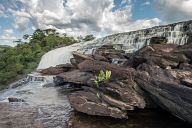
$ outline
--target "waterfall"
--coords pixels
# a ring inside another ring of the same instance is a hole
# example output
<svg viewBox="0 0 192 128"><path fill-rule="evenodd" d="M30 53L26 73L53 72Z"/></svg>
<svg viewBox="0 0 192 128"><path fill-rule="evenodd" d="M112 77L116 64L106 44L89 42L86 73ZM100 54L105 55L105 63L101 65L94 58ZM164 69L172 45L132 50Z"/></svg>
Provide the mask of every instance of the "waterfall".
<svg viewBox="0 0 192 128"><path fill-rule="evenodd" d="M27 81L32 82L45 82L46 78L45 80L45 77L41 76L43 77L36 76L31 74L28 74L27 79Z"/></svg>
<svg viewBox="0 0 192 128"><path fill-rule="evenodd" d="M83 53L88 54L92 53L95 49L103 45L109 44L116 45L116 46L121 45L122 50L123 50L128 53L134 52L135 51L151 43L153 37L162 37L166 39L167 39L167 43L172 43L182 45L191 41L192 41L192 37L190 36L192 32L192 21L185 21L187 22L183 22L172 24L162 26L158 26L146 29L136 31L121 33L115 34L91 41L74 44L69 46L56 49L51 51L47 53L43 56L37 69L43 69L61 64L69 63L72 56L72 51L77 51Z"/></svg>
<svg viewBox="0 0 192 128"><path fill-rule="evenodd" d="M60 64L69 63L70 61L71 56L72 56L71 52L74 51L75 51L79 48L80 48L81 45L79 44L74 44L72 45L60 48L50 51L44 55L43 56L41 60L37 69L43 69L48 68L52 66L55 66Z"/></svg>

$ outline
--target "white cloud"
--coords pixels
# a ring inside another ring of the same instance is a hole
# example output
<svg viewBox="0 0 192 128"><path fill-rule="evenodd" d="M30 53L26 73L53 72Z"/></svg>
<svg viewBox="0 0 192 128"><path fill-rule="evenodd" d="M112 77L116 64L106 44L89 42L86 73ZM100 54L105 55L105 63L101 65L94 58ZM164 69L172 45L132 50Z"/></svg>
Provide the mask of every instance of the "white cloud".
<svg viewBox="0 0 192 128"><path fill-rule="evenodd" d="M149 1L144 2L142 5L145 6L151 5L151 2Z"/></svg>
<svg viewBox="0 0 192 128"><path fill-rule="evenodd" d="M6 45L13 45L11 46L15 45L12 43L14 39L15 40L18 38L15 37L12 29L7 29L5 30L4 30L2 35L0 35L0 46L1 44Z"/></svg>
<svg viewBox="0 0 192 128"><path fill-rule="evenodd" d="M1 3L0 6L0 15L4 13L4 9L5 9L3 5Z"/></svg>
<svg viewBox="0 0 192 128"><path fill-rule="evenodd" d="M12 34L13 34L13 30L11 29L7 29L3 31L5 32L3 33Z"/></svg>
<svg viewBox="0 0 192 128"><path fill-rule="evenodd" d="M171 21L176 21L187 20L192 18L192 0L154 0L155 6L157 10L166 20Z"/></svg>
<svg viewBox="0 0 192 128"><path fill-rule="evenodd" d="M66 2L63 0L19 0L22 4L23 9L15 10L9 10L14 15L15 19L15 27L20 30L23 31L29 27L38 28L44 29L49 28L54 28L61 32L73 35L83 35L88 34L103 35L139 29L149 27L156 25L159 25L160 21L156 19L140 20L135 20L137 21L132 20L132 0L122 0L121 3L120 8L113 10L115 6L114 4L114 0L67 0ZM136 24L138 26L132 26Z"/></svg>
<svg viewBox="0 0 192 128"><path fill-rule="evenodd" d="M131 3L132 0L121 0L121 4L124 4Z"/></svg>
<svg viewBox="0 0 192 128"><path fill-rule="evenodd" d="M0 16L3 15L4 12L1 10L0 11Z"/></svg>
<svg viewBox="0 0 192 128"><path fill-rule="evenodd" d="M11 35L7 33L8 34L4 34L0 36L0 40L7 40L7 41L11 40L15 40L17 38L13 35Z"/></svg>
<svg viewBox="0 0 192 128"><path fill-rule="evenodd" d="M138 20L134 22L133 21L129 27L129 29L133 30L137 30L143 28L148 28L152 26L158 26L159 25L161 21L157 18L154 18L149 20L145 20L141 19L143 20Z"/></svg>
<svg viewBox="0 0 192 128"><path fill-rule="evenodd" d="M8 17L5 13L5 9L3 5L1 3L0 6L0 17L8 18L6 17Z"/></svg>
<svg viewBox="0 0 192 128"><path fill-rule="evenodd" d="M15 21L14 26L15 28L21 31L26 31L24 30L28 29L28 27L30 20L31 17L29 13L27 13L25 9L21 9L19 12L18 10L16 11L12 9L7 10L15 17Z"/></svg>

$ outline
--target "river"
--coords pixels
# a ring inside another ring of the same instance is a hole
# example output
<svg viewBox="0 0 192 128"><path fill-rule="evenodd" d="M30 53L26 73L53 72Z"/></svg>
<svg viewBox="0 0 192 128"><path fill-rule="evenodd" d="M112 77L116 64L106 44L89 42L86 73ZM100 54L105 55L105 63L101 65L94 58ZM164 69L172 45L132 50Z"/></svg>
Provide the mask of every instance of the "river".
<svg viewBox="0 0 192 128"><path fill-rule="evenodd" d="M45 83L44 81L34 81L34 80L16 88L11 88L4 91L0 93L0 128L68 128L66 127L75 128L135 128L182 128L186 128L190 127L190 125L174 117L167 112L160 110L143 110L145 111L138 110L129 113L129 120L122 120L103 117L93 116L89 116L85 114L74 112L69 103L67 97L67 93L69 89L62 87L54 87L52 86L48 87L44 87ZM25 100L25 102L15 103L8 103L8 97L12 97Z"/></svg>

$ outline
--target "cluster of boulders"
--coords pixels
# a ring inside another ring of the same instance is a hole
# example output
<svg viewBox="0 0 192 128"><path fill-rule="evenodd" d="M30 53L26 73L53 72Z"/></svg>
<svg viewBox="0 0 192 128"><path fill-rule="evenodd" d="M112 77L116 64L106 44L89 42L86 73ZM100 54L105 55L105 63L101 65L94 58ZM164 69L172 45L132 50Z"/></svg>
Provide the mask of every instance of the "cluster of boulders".
<svg viewBox="0 0 192 128"><path fill-rule="evenodd" d="M128 118L129 111L137 109L141 109L155 107L157 105L169 111L173 114L187 121L192 122L192 71L192 44L188 44L181 46L174 44L154 44L145 47L132 54L125 53L123 50L117 50L111 45L105 45L96 50L90 55L86 55L74 52L71 60L71 64L67 64L59 67L52 67L43 71L44 74L55 74L54 82L58 85L63 85L69 84L77 87L81 86L81 90L73 92L68 95L69 101L72 107L76 110L90 115L109 116L116 118ZM101 70L106 71L111 71L111 78L97 86L95 85L94 81Z"/></svg>

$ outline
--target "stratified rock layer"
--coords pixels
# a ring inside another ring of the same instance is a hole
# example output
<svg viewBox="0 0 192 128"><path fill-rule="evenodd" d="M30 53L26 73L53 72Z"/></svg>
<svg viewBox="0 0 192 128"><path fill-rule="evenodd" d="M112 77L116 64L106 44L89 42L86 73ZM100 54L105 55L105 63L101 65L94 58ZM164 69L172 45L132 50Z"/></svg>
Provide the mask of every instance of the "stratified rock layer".
<svg viewBox="0 0 192 128"><path fill-rule="evenodd" d="M70 71L61 73L55 77L55 82L61 84L59 85L68 83L73 84L79 84L82 86L82 90L70 93L68 97L71 104L74 109L80 112L86 113L90 115L109 116L116 118L128 118L129 112L137 108L141 109L154 107L156 104L182 119L192 123L192 87L192 44L188 44L181 46L174 44L154 44L145 47L132 54L128 54L121 50L116 50L111 46L104 45L104 46L98 49L91 55L85 55L75 52L72 60L74 69ZM112 72L110 80L103 82L97 87L93 81L100 71L101 70L108 70Z"/></svg>
<svg viewBox="0 0 192 128"><path fill-rule="evenodd" d="M144 94L134 81L133 79L132 79L136 72L135 69L128 67L123 67L119 65L118 61L116 61L116 64L112 63L112 56L119 58L120 62L122 62L122 59L127 60L124 56L125 52L116 50L111 46L105 46L99 49L92 55L87 56L76 52L74 54L73 64L75 68L73 71L68 72L64 72L58 75L54 78L56 83L60 85L68 83L76 85L82 85L82 90L71 93L68 97L70 102L72 106L76 110L80 112L86 113L90 115L109 116L116 118L128 118L127 114L127 110L133 110L136 108L141 108L143 109L146 105L145 99L143 97ZM111 79L103 83L97 88L93 81L98 73L102 70L108 70L112 72Z"/></svg>

